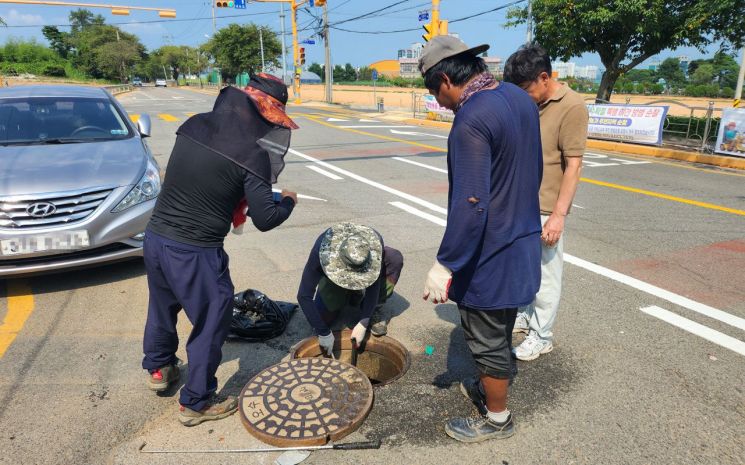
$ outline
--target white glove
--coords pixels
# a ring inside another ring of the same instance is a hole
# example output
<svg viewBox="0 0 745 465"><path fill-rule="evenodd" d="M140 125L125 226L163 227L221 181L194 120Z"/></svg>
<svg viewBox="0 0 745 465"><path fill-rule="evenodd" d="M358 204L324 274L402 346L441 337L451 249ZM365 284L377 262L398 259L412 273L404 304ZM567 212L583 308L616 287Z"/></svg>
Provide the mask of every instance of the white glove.
<svg viewBox="0 0 745 465"><path fill-rule="evenodd" d="M367 327L369 323L369 318L366 318L359 321L357 325L353 328L351 336L352 344L358 347L363 341L367 331Z"/></svg>
<svg viewBox="0 0 745 465"><path fill-rule="evenodd" d="M329 356L333 357L333 348L335 340L334 336L331 331L328 335L324 336L318 336L318 341L323 353Z"/></svg>
<svg viewBox="0 0 745 465"><path fill-rule="evenodd" d="M448 293L452 278L452 273L449 269L442 265L436 260L429 272L426 279L423 295L423 300L429 300L434 303L445 303L448 299Z"/></svg>

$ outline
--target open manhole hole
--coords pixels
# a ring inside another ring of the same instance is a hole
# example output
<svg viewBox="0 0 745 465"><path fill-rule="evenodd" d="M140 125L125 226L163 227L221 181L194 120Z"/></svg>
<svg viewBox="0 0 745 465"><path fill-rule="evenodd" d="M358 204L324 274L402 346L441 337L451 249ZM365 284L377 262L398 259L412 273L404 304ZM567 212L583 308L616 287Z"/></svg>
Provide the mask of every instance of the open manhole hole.
<svg viewBox="0 0 745 465"><path fill-rule="evenodd" d="M370 336L358 351L357 368L367 375L373 386L379 386L389 384L403 376L410 367L410 355L407 349L398 341L388 336L376 337ZM296 343L290 350L290 359L323 357L316 335ZM351 330L334 331L335 340L333 353L336 359L351 364L352 358Z"/></svg>

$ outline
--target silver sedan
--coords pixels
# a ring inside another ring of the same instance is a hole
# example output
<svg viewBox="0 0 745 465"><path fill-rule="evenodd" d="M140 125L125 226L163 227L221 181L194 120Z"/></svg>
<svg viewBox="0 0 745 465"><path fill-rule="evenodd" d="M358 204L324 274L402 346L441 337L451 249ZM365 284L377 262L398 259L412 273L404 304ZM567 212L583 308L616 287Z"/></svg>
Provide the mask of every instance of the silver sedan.
<svg viewBox="0 0 745 465"><path fill-rule="evenodd" d="M160 169L144 139L150 135L150 118L143 114L135 126L117 101L108 92L99 88L70 86L29 86L0 89L0 278L93 265L141 256L144 232L161 187Z"/></svg>

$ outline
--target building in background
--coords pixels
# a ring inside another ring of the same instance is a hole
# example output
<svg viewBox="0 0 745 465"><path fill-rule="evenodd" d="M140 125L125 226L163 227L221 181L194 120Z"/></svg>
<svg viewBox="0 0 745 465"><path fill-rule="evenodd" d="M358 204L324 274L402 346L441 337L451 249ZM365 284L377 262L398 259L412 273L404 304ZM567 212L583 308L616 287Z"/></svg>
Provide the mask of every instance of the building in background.
<svg viewBox="0 0 745 465"><path fill-rule="evenodd" d="M684 75L688 76L688 67L691 61L689 57L684 55L683 55L676 57L679 61L679 65L681 70L684 74Z"/></svg>
<svg viewBox="0 0 745 465"><path fill-rule="evenodd" d="M424 48L424 44L420 43L412 43L411 47L404 49L398 49L398 59L405 58L410 59L415 58L417 59L421 57L423 48Z"/></svg>
<svg viewBox="0 0 745 465"><path fill-rule="evenodd" d="M375 69L378 73L387 77L392 78L400 76L400 69L399 60L381 60L376 62L369 65L369 68ZM412 60L416 63L418 62L418 58Z"/></svg>
<svg viewBox="0 0 745 465"><path fill-rule="evenodd" d="M599 68L594 65L579 66L572 62L552 62L552 68L554 76L560 79L570 78L570 77L586 79L594 81L597 80Z"/></svg>
<svg viewBox="0 0 745 465"><path fill-rule="evenodd" d="M399 75L404 78L411 79L422 77L418 67L419 58L399 58L398 62L399 66ZM484 61L485 61L489 71L496 76L501 76L503 72L503 64L501 58L497 57L483 57Z"/></svg>

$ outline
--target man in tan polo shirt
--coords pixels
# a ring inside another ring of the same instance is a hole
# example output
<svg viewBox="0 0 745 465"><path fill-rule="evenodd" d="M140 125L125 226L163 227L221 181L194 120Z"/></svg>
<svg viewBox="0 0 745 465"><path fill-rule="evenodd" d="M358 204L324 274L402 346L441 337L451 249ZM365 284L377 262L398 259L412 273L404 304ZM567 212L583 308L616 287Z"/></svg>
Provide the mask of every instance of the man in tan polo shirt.
<svg viewBox="0 0 745 465"><path fill-rule="evenodd" d="M542 223L541 285L533 304L519 309L514 328L516 332L528 332L528 336L514 351L517 358L525 361L534 359L553 350L553 328L560 303L563 266L563 250L565 219L569 212L579 181L586 142L589 116L585 103L580 95L551 77L552 72L550 57L540 46L530 44L520 48L505 62L504 81L516 84L528 93L539 107L541 136L544 168L540 192L540 204Z"/></svg>

